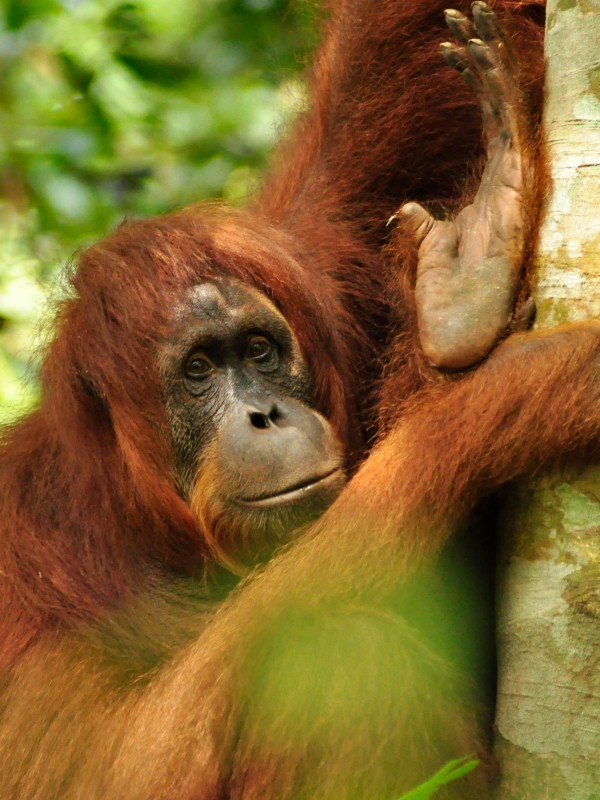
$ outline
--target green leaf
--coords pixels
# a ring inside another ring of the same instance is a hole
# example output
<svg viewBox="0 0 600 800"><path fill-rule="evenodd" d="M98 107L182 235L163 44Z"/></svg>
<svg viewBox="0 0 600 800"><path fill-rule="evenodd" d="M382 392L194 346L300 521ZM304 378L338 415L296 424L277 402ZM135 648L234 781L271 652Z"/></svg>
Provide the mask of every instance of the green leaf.
<svg viewBox="0 0 600 800"><path fill-rule="evenodd" d="M428 800L438 789L451 782L459 779L469 773L477 767L479 761L470 757L454 760L448 763L443 767L431 778L413 790L399 798L399 800Z"/></svg>

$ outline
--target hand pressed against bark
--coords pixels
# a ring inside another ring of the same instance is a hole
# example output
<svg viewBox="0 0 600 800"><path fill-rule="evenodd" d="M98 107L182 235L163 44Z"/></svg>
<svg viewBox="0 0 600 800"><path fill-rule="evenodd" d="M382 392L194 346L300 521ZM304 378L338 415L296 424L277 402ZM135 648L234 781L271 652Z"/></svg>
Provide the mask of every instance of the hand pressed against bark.
<svg viewBox="0 0 600 800"><path fill-rule="evenodd" d="M524 248L524 200L532 182L532 171L525 146L529 132L528 113L515 75L516 65L495 15L485 3L473 3L473 22L454 9L446 12L446 22L459 44L444 42L441 46L445 61L459 72L475 93L481 106L484 132L487 142L487 162L473 203L462 209L453 221L436 220L418 203L408 203L400 209L399 216L412 229L419 248L416 296L420 335L423 349L433 364L444 369L465 369L483 358L504 334L511 320L514 299Z"/></svg>

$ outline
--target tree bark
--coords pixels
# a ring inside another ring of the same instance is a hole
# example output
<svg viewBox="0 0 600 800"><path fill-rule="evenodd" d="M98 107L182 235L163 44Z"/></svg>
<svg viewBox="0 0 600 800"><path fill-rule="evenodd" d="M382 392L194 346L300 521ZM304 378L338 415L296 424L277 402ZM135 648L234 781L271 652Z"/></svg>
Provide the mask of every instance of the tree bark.
<svg viewBox="0 0 600 800"><path fill-rule="evenodd" d="M600 468L570 467L521 484L512 491L506 506L499 564L498 611L499 687L495 745L501 768L500 800L592 800L600 797ZM538 259L537 327L546 327L600 316L600 0L549 0L546 36L547 73L544 124L552 186L542 230Z"/></svg>

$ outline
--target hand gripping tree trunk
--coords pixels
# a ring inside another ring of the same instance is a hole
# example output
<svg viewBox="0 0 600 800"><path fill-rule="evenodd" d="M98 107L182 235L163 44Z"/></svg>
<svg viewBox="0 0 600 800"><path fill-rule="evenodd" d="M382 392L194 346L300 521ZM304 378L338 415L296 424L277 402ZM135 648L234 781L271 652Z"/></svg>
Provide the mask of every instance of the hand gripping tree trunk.
<svg viewBox="0 0 600 800"><path fill-rule="evenodd" d="M496 747L501 766L500 800L590 800L600 797L600 469L570 467L521 484L514 490L507 506L500 564L498 634L499 658L499 686ZM544 119L552 186L542 231L538 262L537 327L600 317L600 67L600 0L549 0L546 37L547 93Z"/></svg>

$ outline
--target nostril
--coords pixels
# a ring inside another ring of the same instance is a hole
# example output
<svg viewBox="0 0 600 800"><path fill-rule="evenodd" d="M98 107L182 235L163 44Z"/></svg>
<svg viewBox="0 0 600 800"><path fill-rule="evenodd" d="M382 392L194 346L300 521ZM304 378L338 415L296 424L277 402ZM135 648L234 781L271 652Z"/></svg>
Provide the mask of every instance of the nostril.
<svg viewBox="0 0 600 800"><path fill-rule="evenodd" d="M279 408L275 405L274 404L268 416L269 420L274 423L278 423L276 422L281 419L281 414Z"/></svg>
<svg viewBox="0 0 600 800"><path fill-rule="evenodd" d="M270 417L260 412L249 412L249 416L252 426L258 429L265 429L270 427L271 422Z"/></svg>

